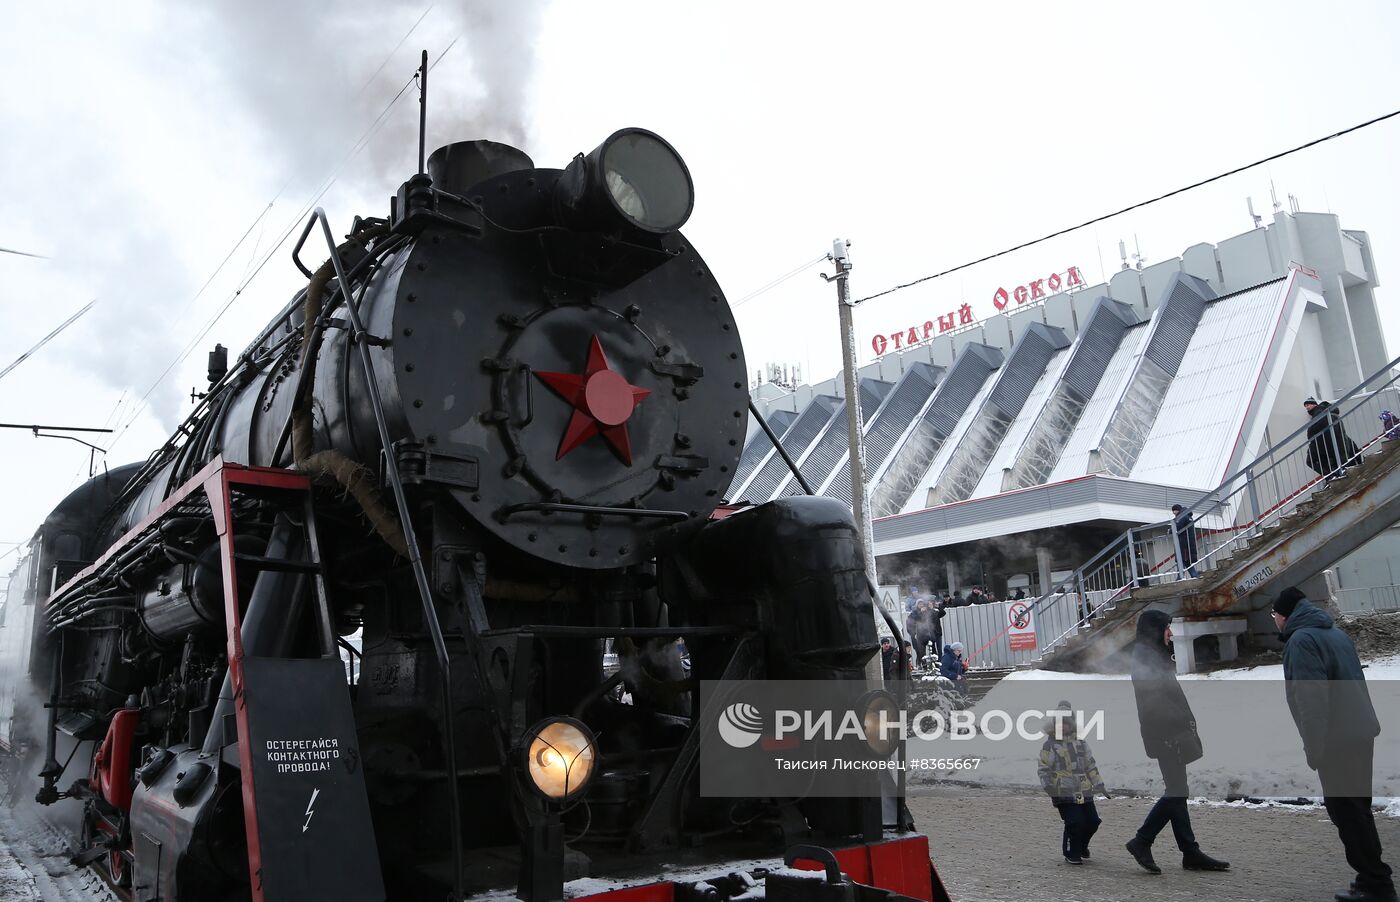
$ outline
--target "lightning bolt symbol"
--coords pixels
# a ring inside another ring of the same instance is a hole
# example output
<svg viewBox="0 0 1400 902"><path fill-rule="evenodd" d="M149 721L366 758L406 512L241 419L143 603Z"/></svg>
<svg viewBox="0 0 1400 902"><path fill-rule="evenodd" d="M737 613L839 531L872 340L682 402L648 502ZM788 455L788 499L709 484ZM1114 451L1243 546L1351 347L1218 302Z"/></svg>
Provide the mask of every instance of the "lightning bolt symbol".
<svg viewBox="0 0 1400 902"><path fill-rule="evenodd" d="M309 823L314 814L314 806L319 793L319 788L314 788L305 813L306 819L302 829L303 834L308 829Z"/></svg>

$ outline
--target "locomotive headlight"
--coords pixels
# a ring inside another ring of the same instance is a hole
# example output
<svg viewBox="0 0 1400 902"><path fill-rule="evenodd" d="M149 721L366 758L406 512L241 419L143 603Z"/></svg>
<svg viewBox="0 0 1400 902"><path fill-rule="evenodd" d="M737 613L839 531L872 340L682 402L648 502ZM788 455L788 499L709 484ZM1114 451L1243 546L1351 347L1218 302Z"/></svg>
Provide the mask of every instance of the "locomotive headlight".
<svg viewBox="0 0 1400 902"><path fill-rule="evenodd" d="M888 758L898 747L901 732L899 707L893 695L886 690L875 689L863 695L858 702L856 710L861 713L863 731L868 745L873 753L882 758Z"/></svg>
<svg viewBox="0 0 1400 902"><path fill-rule="evenodd" d="M564 717L551 717L537 723L525 734L523 766L528 779L537 792L551 801L563 801L577 795L588 783L593 775L596 756L596 747L593 735L584 724L572 718Z"/></svg>
<svg viewBox="0 0 1400 902"><path fill-rule="evenodd" d="M693 208L694 197L693 184L687 167L671 145L658 135L640 128L628 128L616 132L591 152L575 159L560 178L558 200L574 226L601 231L612 231L629 228L659 234L675 231L685 223Z"/></svg>

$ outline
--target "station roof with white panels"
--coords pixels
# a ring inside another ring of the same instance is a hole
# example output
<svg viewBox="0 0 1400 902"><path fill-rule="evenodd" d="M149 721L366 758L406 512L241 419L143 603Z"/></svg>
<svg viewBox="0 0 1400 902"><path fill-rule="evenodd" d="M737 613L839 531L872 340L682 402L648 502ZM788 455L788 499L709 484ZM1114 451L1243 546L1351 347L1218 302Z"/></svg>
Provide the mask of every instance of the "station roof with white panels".
<svg viewBox="0 0 1400 902"><path fill-rule="evenodd" d="M1371 307L1369 249L1363 233L1339 233L1365 249L1338 262L1323 258L1318 271L1288 260L1267 270L1289 232L1317 232L1324 223L1281 214L1275 228L1245 234L1249 241L1192 247L1164 278L1137 272L1128 292L1116 281L1073 298L1076 313L1066 322L1052 322L1051 304L1038 320L1023 319L1016 339L999 346L962 341L950 361L936 349L896 369L865 367L862 403L874 505L876 554L889 554L1095 520L1150 522L1164 518L1172 502L1190 503L1264 448L1270 420L1299 405L1296 383L1329 388L1351 374L1327 360L1326 336L1334 324L1318 322L1346 303L1352 319L1366 319L1354 287L1362 283ZM829 437L822 465L821 493L849 500L848 463ZM808 404L791 403L779 418L785 447L799 461L819 439L810 429L794 432ZM749 480L736 487L735 499L757 504L793 491L792 480ZM845 434L839 399L808 391L825 435ZM744 459L774 467L768 439L758 431ZM1377 349L1352 338L1354 359L1376 356ZM1293 241L1292 256L1305 257L1307 241ZM1231 284L1231 272L1254 278L1248 285ZM1213 252L1210 267L1199 265L1203 247Z"/></svg>

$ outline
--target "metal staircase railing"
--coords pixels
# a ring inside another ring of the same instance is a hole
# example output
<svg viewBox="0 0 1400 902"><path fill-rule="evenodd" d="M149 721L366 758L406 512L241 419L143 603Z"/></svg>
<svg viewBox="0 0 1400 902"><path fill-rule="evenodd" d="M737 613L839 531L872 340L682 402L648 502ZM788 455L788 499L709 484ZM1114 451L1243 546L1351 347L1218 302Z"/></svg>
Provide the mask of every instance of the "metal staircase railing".
<svg viewBox="0 0 1400 902"><path fill-rule="evenodd" d="M1400 360L1398 356L1292 433L1263 452L1185 510L1178 517L1127 530L1032 604L1033 611L1048 611L1057 605L1073 605L1074 625L1039 648L1041 658L1051 654L1075 634L1087 630L1095 617L1112 610L1136 588L1195 578L1216 569L1266 529L1277 524L1310 498L1317 486L1347 477L1347 470L1381 449L1384 443L1400 439Z"/></svg>

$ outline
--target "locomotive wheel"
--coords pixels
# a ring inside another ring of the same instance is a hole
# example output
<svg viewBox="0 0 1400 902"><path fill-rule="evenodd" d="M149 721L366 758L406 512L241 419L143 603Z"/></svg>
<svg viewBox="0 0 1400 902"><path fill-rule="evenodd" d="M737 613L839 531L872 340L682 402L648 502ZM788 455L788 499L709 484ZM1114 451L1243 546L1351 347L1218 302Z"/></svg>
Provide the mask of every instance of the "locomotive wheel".
<svg viewBox="0 0 1400 902"><path fill-rule="evenodd" d="M122 889L131 888L131 878L129 852L125 850L110 850L99 860L106 880L114 887ZM84 813L80 837L81 849L92 849L105 844L115 838L115 831L89 807Z"/></svg>

